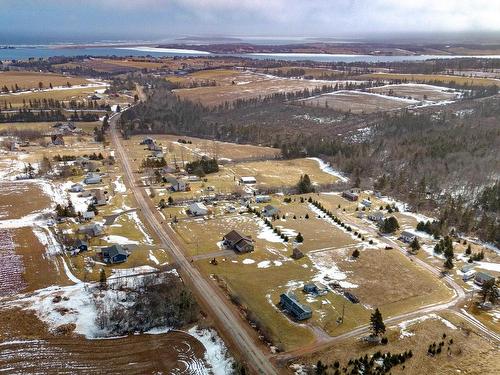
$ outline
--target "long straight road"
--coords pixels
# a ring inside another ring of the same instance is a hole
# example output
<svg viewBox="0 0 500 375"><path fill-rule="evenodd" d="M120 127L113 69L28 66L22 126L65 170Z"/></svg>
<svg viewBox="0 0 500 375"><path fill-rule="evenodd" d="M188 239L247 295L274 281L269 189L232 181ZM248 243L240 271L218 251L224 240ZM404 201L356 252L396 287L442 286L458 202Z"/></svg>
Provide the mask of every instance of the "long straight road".
<svg viewBox="0 0 500 375"><path fill-rule="evenodd" d="M152 206L145 194L144 190L137 187L135 181L131 165L116 128L116 123L120 116L118 113L110 118L110 129L111 139L115 149L115 155L123 167L124 177L137 202L142 214L161 241L163 246L169 250L180 273L195 290L196 294L201 298L203 303L208 309L207 313L218 322L219 327L224 327L225 338L230 338L249 366L255 373L268 375L279 374L269 359L260 349L246 328L246 324L229 305L229 300L223 298L215 285L210 282L196 269L173 239L174 233L170 227L162 225L160 215Z"/></svg>

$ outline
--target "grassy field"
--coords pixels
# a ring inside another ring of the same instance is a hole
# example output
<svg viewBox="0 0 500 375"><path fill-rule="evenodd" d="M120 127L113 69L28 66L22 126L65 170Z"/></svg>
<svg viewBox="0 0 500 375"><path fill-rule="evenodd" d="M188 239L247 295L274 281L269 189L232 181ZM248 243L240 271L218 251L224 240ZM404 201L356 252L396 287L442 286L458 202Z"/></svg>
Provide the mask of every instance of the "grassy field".
<svg viewBox="0 0 500 375"><path fill-rule="evenodd" d="M10 90L12 86L18 85L19 88L23 90L32 89L39 89L39 83L41 82L44 88L49 88L51 83L53 87L62 86L66 86L68 82L72 85L80 85L89 83L86 79L82 78L49 73L45 73L22 71L2 71L0 74L0 87L6 86Z"/></svg>
<svg viewBox="0 0 500 375"><path fill-rule="evenodd" d="M450 90L447 93L446 88L436 88L431 86L416 84L402 84L400 85L388 85L380 87L375 87L370 89L371 92L387 95L393 95L397 97L401 97L410 98L418 100L427 100L432 101L451 100L456 98L456 94Z"/></svg>
<svg viewBox="0 0 500 375"><path fill-rule="evenodd" d="M22 130L26 129L35 130L46 132L54 130L53 126L56 122L23 122L21 123L0 123L0 131L5 130ZM79 122L75 123L76 127L81 129L85 132L92 133L95 127L103 124L99 120L94 122Z"/></svg>
<svg viewBox="0 0 500 375"><path fill-rule="evenodd" d="M439 316L432 316L421 322L410 323L409 327L405 330L406 334L401 337L401 328L397 326L390 328L387 333L389 345L372 345L361 341L356 338L347 339L332 346L321 354L306 357L296 363L315 364L319 360L327 364L333 364L337 359L341 364L341 368L347 365L348 360L358 358L366 354L369 356L378 351L396 353L401 353L411 349L414 356L405 362L404 367L400 365L391 368L391 374L410 374L414 375L427 374L437 374L450 375L459 373L464 374L492 374L500 372L500 364L497 359L498 350L495 345L481 338L464 322L452 315L442 314L446 322L441 321ZM428 346L434 342L437 344L442 341L445 343L441 354L432 357L427 355ZM454 328L447 326L451 323Z"/></svg>
<svg viewBox="0 0 500 375"><path fill-rule="evenodd" d="M267 76L246 71L226 70L209 70L196 73L191 77L184 78L176 82L189 82L189 80L215 81L217 86L189 88L174 90L179 97L203 104L209 106L214 106L239 99L247 99L260 96L264 96L280 92L295 92L306 88L310 89L319 88L326 83L321 81L276 78L270 78Z"/></svg>
<svg viewBox="0 0 500 375"><path fill-rule="evenodd" d="M498 85L498 81L486 78L473 78L460 76L437 74L411 74L389 73L374 73L372 74L368 74L357 76L360 79L365 79L388 80L392 79L397 80L406 80L410 82L416 82L421 83L433 81L438 81L445 84L452 82L461 85L467 84L468 85L489 86L494 85Z"/></svg>
<svg viewBox="0 0 500 375"><path fill-rule="evenodd" d="M310 106L319 107L330 108L335 111L355 113L357 114L389 111L404 108L415 103L395 97L383 97L376 95L371 95L367 93L355 91L337 91L339 92L325 94L299 101L298 103L303 103Z"/></svg>

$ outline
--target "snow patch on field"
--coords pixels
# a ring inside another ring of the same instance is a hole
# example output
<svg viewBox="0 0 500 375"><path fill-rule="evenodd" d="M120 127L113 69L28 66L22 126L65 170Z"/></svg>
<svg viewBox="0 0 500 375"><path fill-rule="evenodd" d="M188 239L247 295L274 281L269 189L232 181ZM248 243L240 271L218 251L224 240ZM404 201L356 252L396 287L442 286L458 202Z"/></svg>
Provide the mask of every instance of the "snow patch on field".
<svg viewBox="0 0 500 375"><path fill-rule="evenodd" d="M134 241L122 236L116 235L109 235L102 238L109 243L117 244L122 245L126 245L133 244L138 245L139 243L138 241Z"/></svg>
<svg viewBox="0 0 500 375"><path fill-rule="evenodd" d="M206 361L209 364L210 368L205 370L204 374L209 375L209 374L218 375L225 375L231 373L234 362L233 358L229 354L228 350L223 341L218 335L216 331L212 329L199 329L198 327L194 327L188 330L188 333L202 343L206 351L204 356Z"/></svg>
<svg viewBox="0 0 500 375"><path fill-rule="evenodd" d="M255 260L248 258L246 259L245 259L241 262L244 264L251 264L255 263Z"/></svg>
<svg viewBox="0 0 500 375"><path fill-rule="evenodd" d="M416 318L408 320L398 324L398 326L400 329L400 338L402 339L406 337L410 337L415 334L411 332L407 329L412 325L420 323L430 319L440 320L445 326L456 331L457 327L447 320L433 313L430 314L426 315Z"/></svg>
<svg viewBox="0 0 500 375"><path fill-rule="evenodd" d="M329 163L325 163L322 159L315 157L311 157L307 159L316 161L319 165L320 170L326 173L336 177L342 182L347 182L350 180L346 177L340 172L332 168L330 164Z"/></svg>
<svg viewBox="0 0 500 375"><path fill-rule="evenodd" d="M114 182L113 181L115 188L115 192L121 193L125 193L126 191L126 187L122 180L122 177L120 176L118 176Z"/></svg>
<svg viewBox="0 0 500 375"><path fill-rule="evenodd" d="M259 223L260 231L257 237L258 239L262 239L269 242L275 242L273 243L283 242L283 239L279 236L270 228L265 224L263 220L259 220Z"/></svg>
<svg viewBox="0 0 500 375"><path fill-rule="evenodd" d="M137 212L133 211L126 214L136 223L136 225L143 235L144 237L144 242L150 245L153 245L153 240L148 234L144 225L138 216Z"/></svg>
<svg viewBox="0 0 500 375"><path fill-rule="evenodd" d="M319 272L314 276L312 280L318 282L323 283L326 281L337 281L341 287L346 288L356 288L359 286L346 280L347 278L347 273L340 270L333 260L328 251L323 252L313 253L312 252L309 256L314 266Z"/></svg>

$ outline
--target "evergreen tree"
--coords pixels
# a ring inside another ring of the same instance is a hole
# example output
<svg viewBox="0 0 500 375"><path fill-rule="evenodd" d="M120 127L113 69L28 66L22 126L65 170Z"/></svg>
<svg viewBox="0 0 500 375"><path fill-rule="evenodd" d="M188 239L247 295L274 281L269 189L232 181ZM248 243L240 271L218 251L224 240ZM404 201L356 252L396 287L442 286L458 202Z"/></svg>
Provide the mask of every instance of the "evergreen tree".
<svg viewBox="0 0 500 375"><path fill-rule="evenodd" d="M381 314L378 308L376 308L374 312L371 314L370 323L373 336L377 336L381 334L385 333L386 328Z"/></svg>
<svg viewBox="0 0 500 375"><path fill-rule="evenodd" d="M297 185L297 189L299 194L305 194L309 193L314 192L314 188L310 179L308 175L306 173L305 175L301 175L300 179Z"/></svg>

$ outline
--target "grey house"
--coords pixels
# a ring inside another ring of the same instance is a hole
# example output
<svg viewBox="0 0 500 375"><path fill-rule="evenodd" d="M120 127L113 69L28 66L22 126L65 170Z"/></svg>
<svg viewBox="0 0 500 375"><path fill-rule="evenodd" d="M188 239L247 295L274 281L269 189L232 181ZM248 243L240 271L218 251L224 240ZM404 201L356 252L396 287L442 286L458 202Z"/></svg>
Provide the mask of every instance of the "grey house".
<svg viewBox="0 0 500 375"><path fill-rule="evenodd" d="M307 306L303 305L297 301L296 297L292 293L280 294L280 304L283 310L292 316L295 320L304 320L308 319L312 317L312 310Z"/></svg>

